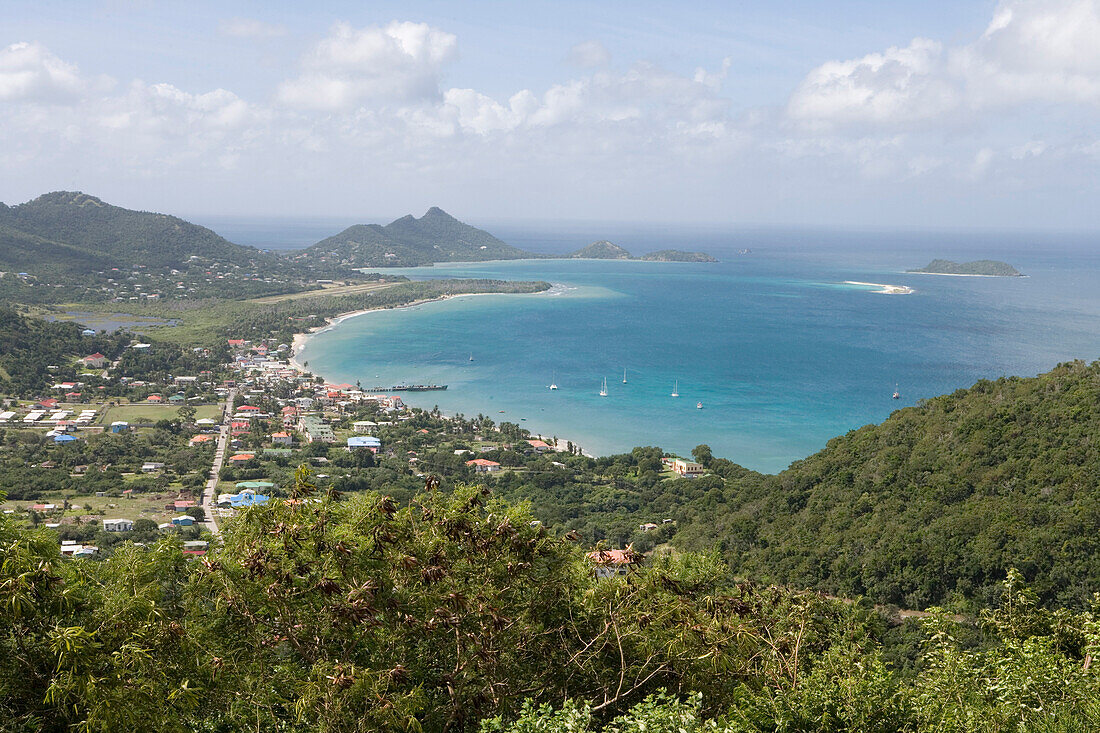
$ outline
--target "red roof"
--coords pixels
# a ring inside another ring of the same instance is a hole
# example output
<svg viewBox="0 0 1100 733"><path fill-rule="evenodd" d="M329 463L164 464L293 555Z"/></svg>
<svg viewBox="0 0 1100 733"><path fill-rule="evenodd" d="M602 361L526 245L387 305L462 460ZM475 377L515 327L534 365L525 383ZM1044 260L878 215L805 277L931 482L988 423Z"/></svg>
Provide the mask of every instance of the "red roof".
<svg viewBox="0 0 1100 733"><path fill-rule="evenodd" d="M465 465L490 466L500 466L500 463L485 459L472 459L474 460L467 461Z"/></svg>
<svg viewBox="0 0 1100 733"><path fill-rule="evenodd" d="M190 440L191 443L200 443L209 441L214 439L212 435L197 435L193 436Z"/></svg>
<svg viewBox="0 0 1100 733"><path fill-rule="evenodd" d="M97 352L93 354L85 357L82 359L86 361L89 360L102 359L106 358L102 353Z"/></svg>
<svg viewBox="0 0 1100 733"><path fill-rule="evenodd" d="M253 459L256 455L249 453L244 453L240 454L237 454L229 458L230 461L247 461Z"/></svg>
<svg viewBox="0 0 1100 733"><path fill-rule="evenodd" d="M537 439L530 439L526 441L533 447L536 448L550 448L549 444L541 440Z"/></svg>
<svg viewBox="0 0 1100 733"><path fill-rule="evenodd" d="M228 339L227 343L230 346L240 346L244 344L244 339Z"/></svg>
<svg viewBox="0 0 1100 733"><path fill-rule="evenodd" d="M163 402L163 396L156 394L147 396L147 401L152 402Z"/></svg>
<svg viewBox="0 0 1100 733"><path fill-rule="evenodd" d="M251 405L243 405L237 408L239 412L246 411L260 411L261 408Z"/></svg>

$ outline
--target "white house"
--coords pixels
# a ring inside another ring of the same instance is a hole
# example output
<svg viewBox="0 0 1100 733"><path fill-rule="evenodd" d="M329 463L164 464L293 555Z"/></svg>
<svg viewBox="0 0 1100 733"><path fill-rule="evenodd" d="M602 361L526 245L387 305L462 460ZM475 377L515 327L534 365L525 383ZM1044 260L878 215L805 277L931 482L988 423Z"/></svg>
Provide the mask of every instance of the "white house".
<svg viewBox="0 0 1100 733"><path fill-rule="evenodd" d="M103 527L105 531L112 532L125 532L132 531L133 527L133 521L128 519L105 519L103 522Z"/></svg>

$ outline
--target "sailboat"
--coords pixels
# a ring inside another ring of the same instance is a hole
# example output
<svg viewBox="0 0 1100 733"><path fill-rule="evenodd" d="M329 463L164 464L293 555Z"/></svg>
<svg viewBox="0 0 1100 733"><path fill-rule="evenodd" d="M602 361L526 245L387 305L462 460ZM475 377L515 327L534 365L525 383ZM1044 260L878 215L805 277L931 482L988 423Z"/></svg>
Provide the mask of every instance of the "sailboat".
<svg viewBox="0 0 1100 733"><path fill-rule="evenodd" d="M474 357L472 353L471 353L469 357L469 361L474 361Z"/></svg>
<svg viewBox="0 0 1100 733"><path fill-rule="evenodd" d="M624 366L624 371L622 383L625 384L627 383L627 371L625 367Z"/></svg>
<svg viewBox="0 0 1100 733"><path fill-rule="evenodd" d="M677 379L674 383L674 388L670 396L675 398L680 396L678 392L678 381Z"/></svg>
<svg viewBox="0 0 1100 733"><path fill-rule="evenodd" d="M604 378L601 390L600 390L599 394L602 398L608 396L608 394L606 378Z"/></svg>
<svg viewBox="0 0 1100 733"><path fill-rule="evenodd" d="M551 390L556 390L559 388L556 384L556 372L552 377L552 381L548 388Z"/></svg>
<svg viewBox="0 0 1100 733"><path fill-rule="evenodd" d="M895 386L895 390L892 396L892 399L896 400L900 399L900 391L898 390L897 383Z"/></svg>

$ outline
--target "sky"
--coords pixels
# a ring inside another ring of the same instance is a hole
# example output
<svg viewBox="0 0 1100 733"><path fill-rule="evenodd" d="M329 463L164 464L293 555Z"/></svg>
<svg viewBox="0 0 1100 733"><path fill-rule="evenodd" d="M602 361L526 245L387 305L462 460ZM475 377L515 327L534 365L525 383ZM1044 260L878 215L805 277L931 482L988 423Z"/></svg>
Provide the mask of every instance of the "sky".
<svg viewBox="0 0 1100 733"><path fill-rule="evenodd" d="M883 2L866 0L668 3L555 0L440 2L339 1L3 0L0 27L0 200L13 205L51 190L81 190L122 206L181 214L288 217L333 216L385 220L438 205L462 219L503 221L551 220L1100 231L1100 0L1043 0Z"/></svg>

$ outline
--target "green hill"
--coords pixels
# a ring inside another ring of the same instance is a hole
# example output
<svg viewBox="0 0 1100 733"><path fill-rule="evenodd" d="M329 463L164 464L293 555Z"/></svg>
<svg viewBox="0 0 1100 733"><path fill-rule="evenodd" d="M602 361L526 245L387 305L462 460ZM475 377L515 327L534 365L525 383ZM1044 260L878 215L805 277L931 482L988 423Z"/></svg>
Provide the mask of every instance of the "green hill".
<svg viewBox="0 0 1100 733"><path fill-rule="evenodd" d="M625 249L606 240L602 240L593 243L568 255L571 258L596 259L627 260L632 258L631 254Z"/></svg>
<svg viewBox="0 0 1100 733"><path fill-rule="evenodd" d="M270 256L250 247L233 244L210 230L175 217L163 214L130 210L110 205L93 196L77 192L53 192L20 205L0 208L0 267L11 270L69 272L77 273L116 267L139 265L150 268L183 267L192 256L227 264L243 266L275 260Z"/></svg>
<svg viewBox="0 0 1100 733"><path fill-rule="evenodd" d="M708 254L700 252L692 252L670 249L656 251L645 255L638 259L646 261L675 262L704 262L711 263L719 261Z"/></svg>
<svg viewBox="0 0 1100 733"><path fill-rule="evenodd" d="M724 484L709 487L706 479L696 479L695 498L683 507L685 524L676 542L692 548L721 545L737 574L917 609L957 599L990 606L1009 567L1018 567L1047 604L1082 606L1100 586L1100 365L1073 362L1035 378L1001 378L899 410L883 423L864 427L830 441L825 449L775 476L748 474L724 461L708 460L713 470L731 476Z"/></svg>
<svg viewBox="0 0 1100 733"><path fill-rule="evenodd" d="M965 275L973 275L1015 277L1021 276L1021 273L1008 263L992 260L981 260L962 263L941 259L935 259L923 268L908 270L908 272L930 274Z"/></svg>
<svg viewBox="0 0 1100 733"><path fill-rule="evenodd" d="M506 244L489 233L461 222L437 207L432 207L419 219L409 215L396 220L387 225L355 225L292 256L296 260L302 262L318 262L349 267L410 266L426 265L438 262L481 261L499 259L523 259L537 256Z"/></svg>

